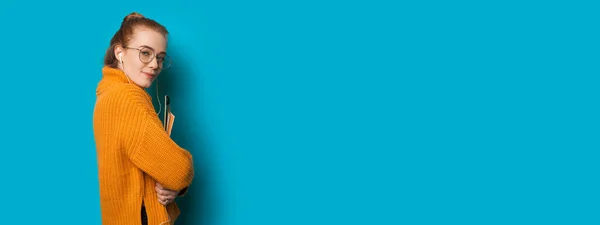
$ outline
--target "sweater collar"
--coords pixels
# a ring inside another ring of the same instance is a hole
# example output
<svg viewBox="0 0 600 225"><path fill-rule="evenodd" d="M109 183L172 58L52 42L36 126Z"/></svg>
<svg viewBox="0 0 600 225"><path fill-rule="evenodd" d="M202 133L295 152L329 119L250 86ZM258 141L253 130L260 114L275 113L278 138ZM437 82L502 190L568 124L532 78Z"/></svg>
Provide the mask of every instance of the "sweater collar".
<svg viewBox="0 0 600 225"><path fill-rule="evenodd" d="M131 81L129 79L123 71L117 68L113 68L108 66L104 66L102 69L102 78L98 85L96 92L97 95L101 94L104 91L114 84L121 83L134 85L142 90L143 88L137 85Z"/></svg>

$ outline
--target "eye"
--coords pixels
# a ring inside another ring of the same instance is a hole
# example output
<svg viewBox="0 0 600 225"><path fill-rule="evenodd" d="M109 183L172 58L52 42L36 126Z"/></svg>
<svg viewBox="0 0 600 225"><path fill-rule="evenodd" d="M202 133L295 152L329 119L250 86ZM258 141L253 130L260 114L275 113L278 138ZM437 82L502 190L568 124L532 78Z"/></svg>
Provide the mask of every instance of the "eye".
<svg viewBox="0 0 600 225"><path fill-rule="evenodd" d="M141 53L145 56L151 56L152 54L152 52L148 50L141 50Z"/></svg>

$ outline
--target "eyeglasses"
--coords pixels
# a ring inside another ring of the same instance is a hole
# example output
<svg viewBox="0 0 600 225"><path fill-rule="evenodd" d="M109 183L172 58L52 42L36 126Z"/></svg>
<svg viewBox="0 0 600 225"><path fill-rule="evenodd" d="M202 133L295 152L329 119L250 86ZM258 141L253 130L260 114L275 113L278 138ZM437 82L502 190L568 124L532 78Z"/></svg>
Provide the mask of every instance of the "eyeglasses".
<svg viewBox="0 0 600 225"><path fill-rule="evenodd" d="M145 46L142 46L137 48L127 47L123 47L129 49L134 49L139 51L139 58L141 62L145 63L149 63L156 58L158 66L162 69L165 69L170 67L171 63L171 59L166 53L162 53L158 55L155 55L155 53L153 49L149 47Z"/></svg>

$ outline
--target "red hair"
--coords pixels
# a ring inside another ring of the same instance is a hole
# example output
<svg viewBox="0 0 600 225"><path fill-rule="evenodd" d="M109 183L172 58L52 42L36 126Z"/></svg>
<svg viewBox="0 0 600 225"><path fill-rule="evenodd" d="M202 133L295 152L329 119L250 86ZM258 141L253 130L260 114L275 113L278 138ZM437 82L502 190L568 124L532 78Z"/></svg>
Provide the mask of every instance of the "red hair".
<svg viewBox="0 0 600 225"><path fill-rule="evenodd" d="M118 61L115 55L114 50L116 46L127 46L130 40L132 39L135 29L139 27L143 27L148 28L160 33L166 37L168 36L168 31L164 26L153 20L145 17L137 12L132 12L123 19L120 29L115 33L110 42L110 45L106 52L104 59L104 65L117 69Z"/></svg>

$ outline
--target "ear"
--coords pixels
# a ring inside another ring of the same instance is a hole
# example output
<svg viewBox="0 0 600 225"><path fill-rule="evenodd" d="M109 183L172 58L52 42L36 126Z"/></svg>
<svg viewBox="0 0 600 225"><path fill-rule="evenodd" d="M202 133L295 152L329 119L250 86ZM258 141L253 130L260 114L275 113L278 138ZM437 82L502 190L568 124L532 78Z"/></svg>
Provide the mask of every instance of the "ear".
<svg viewBox="0 0 600 225"><path fill-rule="evenodd" d="M114 49L114 54L117 60L120 60L120 58L119 54L123 54L124 51L122 50L124 50L121 45L116 45Z"/></svg>

